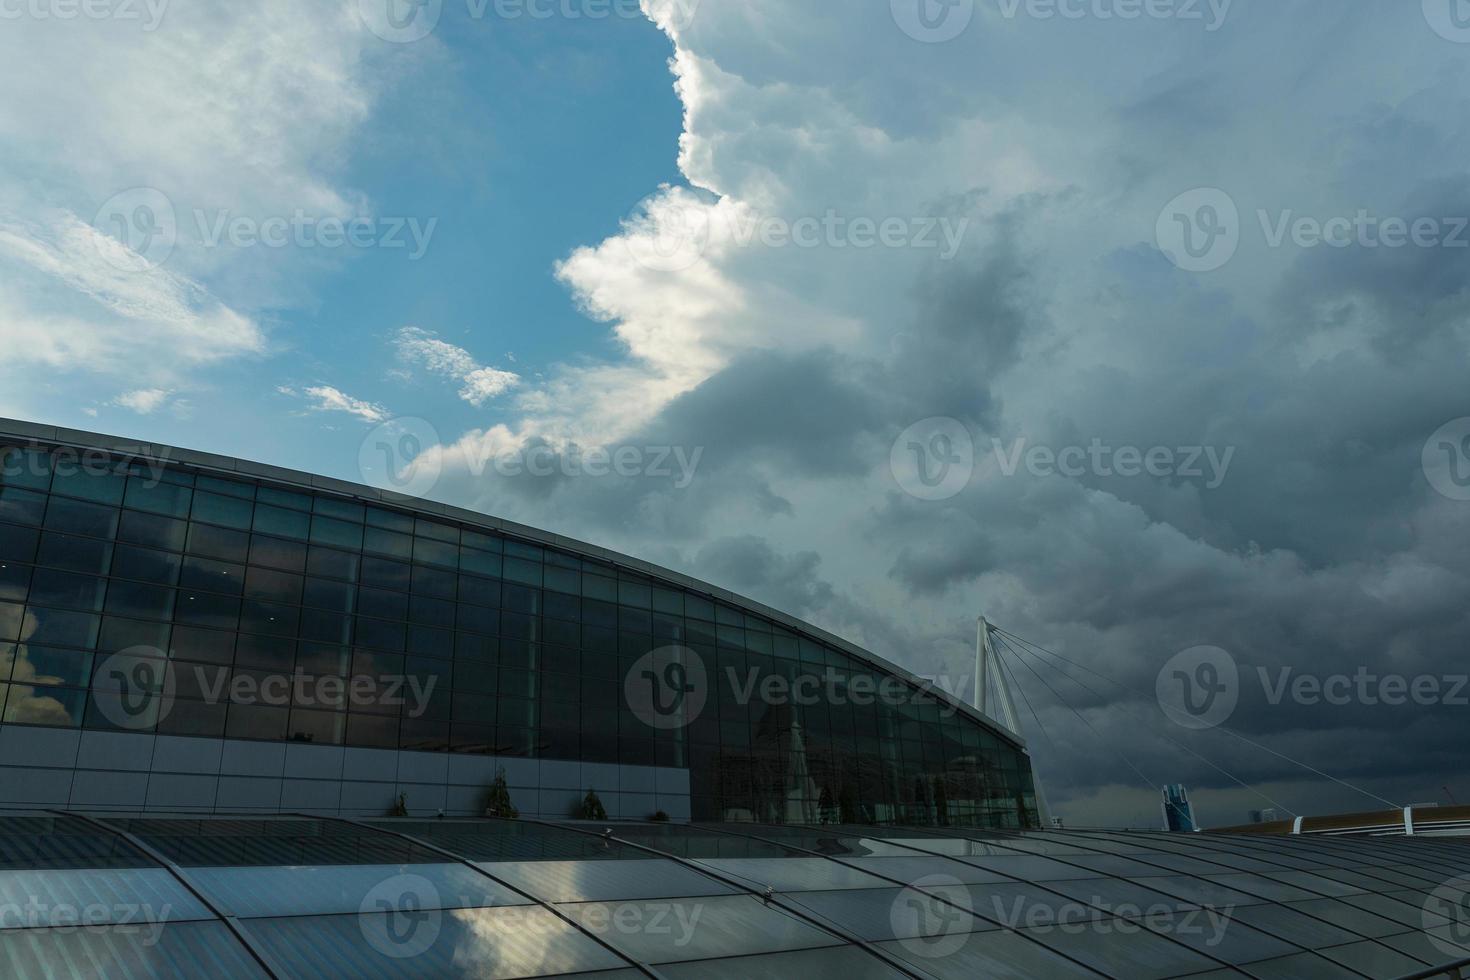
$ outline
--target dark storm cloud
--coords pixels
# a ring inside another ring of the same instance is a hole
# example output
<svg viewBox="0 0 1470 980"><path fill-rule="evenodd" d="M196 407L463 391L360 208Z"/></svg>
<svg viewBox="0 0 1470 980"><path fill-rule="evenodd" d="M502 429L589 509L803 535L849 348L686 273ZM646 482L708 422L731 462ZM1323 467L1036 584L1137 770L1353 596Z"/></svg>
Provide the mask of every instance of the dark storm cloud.
<svg viewBox="0 0 1470 980"><path fill-rule="evenodd" d="M817 574L822 559L817 553L809 551L785 555L781 554L767 541L751 534L714 540L700 549L694 559L694 567L706 578L728 584L728 588L799 616L806 616L823 611L833 600L833 589Z"/></svg>
<svg viewBox="0 0 1470 980"><path fill-rule="evenodd" d="M964 676L971 666L977 612L1102 674L1026 657L1010 665L1028 698L1022 723L1055 804L1086 806L1090 822L1158 818L1155 792L1120 759L1125 751L1152 781L1186 781L1212 823L1240 822L1246 808L1270 805L1171 742L1172 738L1303 813L1382 805L1222 732L1189 732L1166 719L1152 694L1162 665L1199 644L1226 648L1241 668L1240 702L1228 724L1244 736L1399 802L1432 799L1464 769L1456 747L1470 707L1273 702L1264 679L1373 672L1432 677L1462 674L1470 646L1470 505L1438 495L1420 467L1426 439L1448 420L1467 415L1467 249L1302 247L1266 242L1259 216L1453 218L1470 213L1465 48L1435 36L1415 8L1328 16L1319 5L1239 2L1225 30L1210 36L1165 27L976 21L971 46L893 48L843 18L830 31L815 5L784 35L697 49L752 89L710 84L696 124L697 160L730 188L777 173L820 211L836 191L863 190L902 143L977 124L946 151L965 161L923 197L941 212L973 216L974 230L954 262L910 265L862 342L835 349L752 349L666 407L629 442L698 444L707 452L697 480L682 492L639 479L520 484L509 495L525 518L660 561L812 620L916 671ZM992 440L1011 446L1209 447L1232 460L1217 484L1195 476L1000 473ZM1232 262L1207 276L1181 271L1151 241L1164 202L1191 187L1221 187L1239 205L1242 243ZM904 494L887 468L894 439L914 422L953 417L972 437L978 463L969 486L949 500L923 501ZM884 50L884 71L853 71L847 61L787 58L796 39L804 49ZM882 152L868 156L851 133L857 121L880 129ZM998 174L1030 166L1045 173L1004 194ZM752 15L730 9L699 25L712 34ZM784 84L827 87L783 103L776 94ZM1010 140L1032 153L990 166ZM813 280L821 304L848 311ZM739 270L763 286L757 260Z"/></svg>
<svg viewBox="0 0 1470 980"><path fill-rule="evenodd" d="M807 477L858 476L871 464L859 437L881 425L885 377L876 374L871 366L847 360L831 349L797 353L759 352L743 358L669 405L645 438L677 444L705 446L710 469L744 468L758 462L793 475Z"/></svg>

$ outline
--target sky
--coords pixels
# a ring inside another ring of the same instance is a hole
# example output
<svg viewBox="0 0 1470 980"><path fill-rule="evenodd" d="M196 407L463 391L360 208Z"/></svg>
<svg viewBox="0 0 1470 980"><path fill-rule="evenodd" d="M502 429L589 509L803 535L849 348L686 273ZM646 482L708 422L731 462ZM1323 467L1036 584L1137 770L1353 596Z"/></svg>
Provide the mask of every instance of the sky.
<svg viewBox="0 0 1470 980"><path fill-rule="evenodd" d="M1305 0L469 0L206 3L195 0L16 0L0 8L0 415L198 448L408 491L594 542L758 598L968 695L978 614L1037 646L1003 647L1024 732L1052 808L1072 825L1154 825L1161 783L1186 783L1203 823L1238 824L1252 808L1311 814L1470 799L1463 761L1470 626L1470 400L1466 387L1470 185L1470 12L1460 0L1351 5Z"/></svg>

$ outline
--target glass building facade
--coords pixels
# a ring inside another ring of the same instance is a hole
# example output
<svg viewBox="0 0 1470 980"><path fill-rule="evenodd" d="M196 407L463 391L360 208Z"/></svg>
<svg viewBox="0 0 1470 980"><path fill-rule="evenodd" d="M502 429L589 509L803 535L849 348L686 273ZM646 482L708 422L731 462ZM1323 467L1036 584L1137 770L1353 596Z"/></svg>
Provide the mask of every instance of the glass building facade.
<svg viewBox="0 0 1470 980"><path fill-rule="evenodd" d="M263 477L173 452L103 453L106 439L3 437L0 447L0 725L520 759L563 760L688 771L689 817L700 820L1027 828L1040 824L1029 758L1017 740L889 664L769 610L635 562L464 512L292 474ZM659 710L674 717L651 717L635 693L646 683Z"/></svg>

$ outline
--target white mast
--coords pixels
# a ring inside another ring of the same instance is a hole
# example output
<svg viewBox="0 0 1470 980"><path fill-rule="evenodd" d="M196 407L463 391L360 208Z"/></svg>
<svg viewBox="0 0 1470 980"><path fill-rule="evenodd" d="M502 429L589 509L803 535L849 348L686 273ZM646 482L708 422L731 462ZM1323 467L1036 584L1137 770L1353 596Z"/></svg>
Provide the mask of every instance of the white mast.
<svg viewBox="0 0 1470 980"><path fill-rule="evenodd" d="M975 686L974 706L981 714L1009 730L1018 737L1022 737L1019 721L1005 673L992 646L991 626L985 616L978 618L977 631L976 678ZM1050 811L1033 758L1031 758L1032 775L1042 827L1050 826Z"/></svg>
<svg viewBox="0 0 1470 980"><path fill-rule="evenodd" d="M1019 722L1007 682L993 651L991 637L991 627L986 618L981 615L977 625L977 647L974 707L987 717L996 721L1015 734L1020 735Z"/></svg>

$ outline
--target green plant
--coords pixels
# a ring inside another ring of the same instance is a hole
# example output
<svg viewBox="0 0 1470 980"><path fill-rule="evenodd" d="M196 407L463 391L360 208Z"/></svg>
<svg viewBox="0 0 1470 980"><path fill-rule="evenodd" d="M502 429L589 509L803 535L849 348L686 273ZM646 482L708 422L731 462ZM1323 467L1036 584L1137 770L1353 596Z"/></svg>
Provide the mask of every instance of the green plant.
<svg viewBox="0 0 1470 980"><path fill-rule="evenodd" d="M406 797L406 793L400 793L389 811L389 817L408 817L408 812Z"/></svg>
<svg viewBox="0 0 1470 980"><path fill-rule="evenodd" d="M509 791L504 768L499 766L494 780L487 790L486 804L485 811L487 816L509 819L516 819L519 815L517 808L512 803Z"/></svg>
<svg viewBox="0 0 1470 980"><path fill-rule="evenodd" d="M594 790L590 789L574 815L576 819L587 820L606 820L608 816L604 806Z"/></svg>

